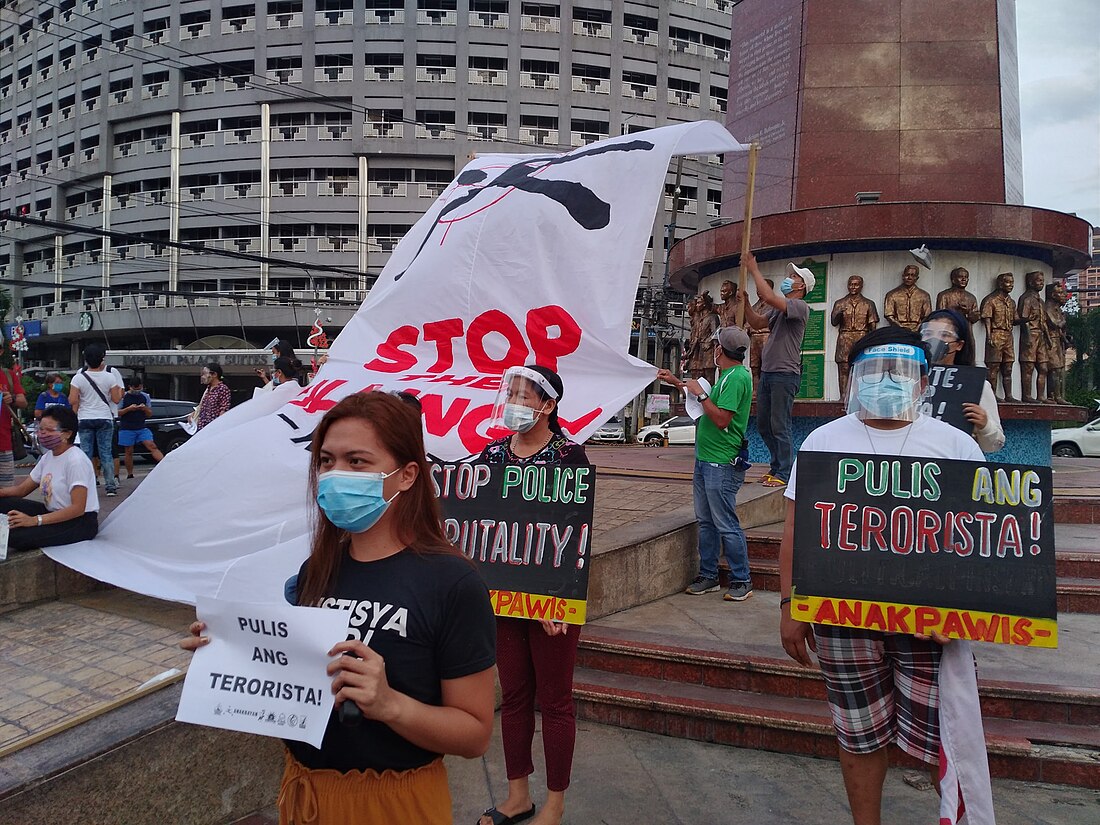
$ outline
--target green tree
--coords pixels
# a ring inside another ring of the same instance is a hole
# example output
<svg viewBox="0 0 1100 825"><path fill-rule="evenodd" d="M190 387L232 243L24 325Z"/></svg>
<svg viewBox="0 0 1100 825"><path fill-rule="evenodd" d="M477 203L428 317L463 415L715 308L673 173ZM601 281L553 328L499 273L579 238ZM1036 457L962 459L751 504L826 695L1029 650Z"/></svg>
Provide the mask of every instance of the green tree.
<svg viewBox="0 0 1100 825"><path fill-rule="evenodd" d="M1067 374L1067 392L1075 396L1083 394L1091 397L1095 388L1100 387L1100 312L1090 312L1079 315L1066 317L1067 329L1076 357Z"/></svg>

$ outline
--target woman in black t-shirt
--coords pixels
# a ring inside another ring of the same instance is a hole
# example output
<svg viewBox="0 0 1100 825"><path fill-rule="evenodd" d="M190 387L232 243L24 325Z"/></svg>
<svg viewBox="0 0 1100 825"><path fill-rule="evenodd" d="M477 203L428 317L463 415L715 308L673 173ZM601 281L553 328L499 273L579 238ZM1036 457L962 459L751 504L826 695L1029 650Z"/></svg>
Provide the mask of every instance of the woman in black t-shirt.
<svg viewBox="0 0 1100 825"><path fill-rule="evenodd" d="M510 825L536 816L528 778L533 771L532 744L535 726L534 707L536 696L541 713L548 796L533 825L559 825L564 812L564 795L569 784L576 733L572 686L580 628L553 621L497 617L497 661L502 690L501 723L509 795L499 806L488 809L479 820L479 825ZM519 464L588 464L584 448L565 437L558 421L557 408L563 393L563 383L557 373L540 365L508 369L502 380L499 420L515 433L490 443L480 455L481 462Z"/></svg>
<svg viewBox="0 0 1100 825"><path fill-rule="evenodd" d="M475 568L444 538L439 507L427 472L421 421L409 405L385 393L373 392L346 397L325 415L314 434L309 482L318 504L310 556L299 572L295 592L297 604L348 610L349 638L330 650L336 705L320 749L290 741L279 802L281 825L300 823L402 822L429 825L453 822L443 754L478 757L487 750L493 723L495 641L493 616L487 590ZM194 649L205 642L198 621L184 647Z"/></svg>

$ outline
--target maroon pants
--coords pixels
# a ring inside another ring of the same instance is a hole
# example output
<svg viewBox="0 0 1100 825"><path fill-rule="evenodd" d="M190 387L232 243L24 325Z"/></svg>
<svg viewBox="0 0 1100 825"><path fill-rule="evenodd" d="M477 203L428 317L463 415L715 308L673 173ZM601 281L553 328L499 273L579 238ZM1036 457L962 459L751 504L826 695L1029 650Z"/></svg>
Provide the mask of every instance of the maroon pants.
<svg viewBox="0 0 1100 825"><path fill-rule="evenodd" d="M548 636L538 621L497 617L497 666L502 689L501 727L508 780L520 779L533 773L532 746L535 727L534 709L536 696L541 713L548 791L564 792L569 784L576 732L572 687L580 627L571 625L565 635Z"/></svg>

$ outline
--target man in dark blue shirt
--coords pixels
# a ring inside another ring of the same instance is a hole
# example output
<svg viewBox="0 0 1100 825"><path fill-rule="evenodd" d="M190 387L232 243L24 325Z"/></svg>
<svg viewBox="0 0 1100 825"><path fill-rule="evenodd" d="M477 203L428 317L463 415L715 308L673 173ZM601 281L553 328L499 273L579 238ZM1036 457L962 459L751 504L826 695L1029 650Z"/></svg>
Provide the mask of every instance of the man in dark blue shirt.
<svg viewBox="0 0 1100 825"><path fill-rule="evenodd" d="M145 447L156 462L162 461L163 456L153 440L153 433L146 425L146 421L152 414L150 396L142 390L143 384L141 377L136 375L127 380L128 390L119 404L119 446L125 448L125 462L129 479L133 479L133 456L134 446L140 443Z"/></svg>

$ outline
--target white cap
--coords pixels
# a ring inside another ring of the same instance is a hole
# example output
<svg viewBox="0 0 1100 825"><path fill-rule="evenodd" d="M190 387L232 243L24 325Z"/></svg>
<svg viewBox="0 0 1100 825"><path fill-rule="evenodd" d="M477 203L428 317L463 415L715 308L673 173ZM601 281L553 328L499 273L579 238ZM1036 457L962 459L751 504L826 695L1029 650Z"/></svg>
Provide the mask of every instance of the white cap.
<svg viewBox="0 0 1100 825"><path fill-rule="evenodd" d="M786 268L788 275L793 276L797 275L802 278L806 287L806 295L812 292L816 283L816 279L812 271L806 268L799 267L789 261Z"/></svg>

